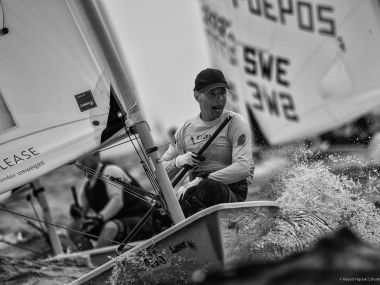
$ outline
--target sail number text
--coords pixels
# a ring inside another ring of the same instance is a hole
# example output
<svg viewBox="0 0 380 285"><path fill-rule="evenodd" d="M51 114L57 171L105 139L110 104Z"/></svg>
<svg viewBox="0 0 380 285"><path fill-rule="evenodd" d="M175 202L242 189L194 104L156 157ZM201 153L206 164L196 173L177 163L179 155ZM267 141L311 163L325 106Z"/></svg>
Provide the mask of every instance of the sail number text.
<svg viewBox="0 0 380 285"><path fill-rule="evenodd" d="M263 50L252 47L245 46L243 49L244 65L244 71L248 78L247 83L250 93L251 98L250 103L251 107L262 112L266 111L271 115L278 117L282 116L287 120L295 122L299 120L293 98L286 90L290 87L290 83L287 77L287 72L290 65L290 60L287 58L273 55ZM269 89L269 86L277 86L277 89L273 88ZM269 82L269 84L265 84L265 82Z"/></svg>
<svg viewBox="0 0 380 285"><path fill-rule="evenodd" d="M272 22L279 23L283 25L288 25L295 21L298 28L303 31L328 36L336 36L336 26L333 15L334 11L333 6L314 2L314 1L279 0L278 0L232 0L234 8L239 9L245 5L251 15L263 18Z"/></svg>
<svg viewBox="0 0 380 285"><path fill-rule="evenodd" d="M150 248L151 249L145 249L145 250L138 253L139 256L142 256L143 261L146 267L154 269L158 267L160 267L164 265L168 265L168 261L165 258L158 250Z"/></svg>

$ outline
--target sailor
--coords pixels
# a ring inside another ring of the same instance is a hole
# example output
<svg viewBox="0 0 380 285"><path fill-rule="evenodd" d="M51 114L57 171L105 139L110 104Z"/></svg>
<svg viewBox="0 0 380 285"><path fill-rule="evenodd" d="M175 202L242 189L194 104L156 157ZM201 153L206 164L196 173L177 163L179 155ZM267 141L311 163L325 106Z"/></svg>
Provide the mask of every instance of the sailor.
<svg viewBox="0 0 380 285"><path fill-rule="evenodd" d="M251 138L251 132L248 124L240 114L224 110L226 104L227 94L229 87L222 72L217 69L207 68L199 73L195 78L194 97L200 108L200 114L184 122L176 131L173 140L168 149L161 158L169 177L173 178L183 166L190 165L194 167L189 176L190 182L180 187L176 193L185 216L187 217L205 208L221 203L244 201L247 197L248 185L247 180L253 173ZM226 125L200 158L196 155L201 147L228 116L232 116L232 120Z"/></svg>
<svg viewBox="0 0 380 285"><path fill-rule="evenodd" d="M81 231L99 238L95 242L95 247L101 247L110 245L115 241L121 242L139 221L149 208L149 204L131 195L126 193L119 187L113 183L103 181L100 177L109 176L119 178L125 182L135 186L140 187L139 183L132 177L118 166L113 164L102 163L98 153L95 153L78 160L78 164L94 171L88 171L84 180L81 184L78 199L79 205L72 204L70 208L70 214L73 219L71 228ZM72 231L68 231L68 235L78 250L85 250L93 247L93 243L89 241L89 237ZM136 235L133 239L138 240L148 238L153 234L151 222L149 220L140 231Z"/></svg>

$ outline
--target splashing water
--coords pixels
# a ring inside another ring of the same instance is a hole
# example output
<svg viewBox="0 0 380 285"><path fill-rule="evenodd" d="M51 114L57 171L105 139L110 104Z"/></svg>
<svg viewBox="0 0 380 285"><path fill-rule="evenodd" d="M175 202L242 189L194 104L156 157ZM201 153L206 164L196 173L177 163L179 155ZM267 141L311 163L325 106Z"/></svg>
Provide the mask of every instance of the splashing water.
<svg viewBox="0 0 380 285"><path fill-rule="evenodd" d="M280 214L274 219L272 228L268 234L263 237L255 247L272 251L273 256L277 257L300 251L314 244L316 240L328 232L347 225L352 229L365 241L374 246L380 247L380 219L379 210L375 207L374 203L367 198L369 194L378 193L375 181L378 179L377 170L364 173L360 171L353 178L343 174L334 173L334 169L329 165L339 163L346 174L352 169L365 169L366 164L354 155L343 157L339 155L331 155L325 160L311 160L311 151L307 150L295 151L291 148L287 151L282 148L282 154L287 155L290 162L289 166L277 171L268 182L264 190L266 196L277 201L281 208Z"/></svg>

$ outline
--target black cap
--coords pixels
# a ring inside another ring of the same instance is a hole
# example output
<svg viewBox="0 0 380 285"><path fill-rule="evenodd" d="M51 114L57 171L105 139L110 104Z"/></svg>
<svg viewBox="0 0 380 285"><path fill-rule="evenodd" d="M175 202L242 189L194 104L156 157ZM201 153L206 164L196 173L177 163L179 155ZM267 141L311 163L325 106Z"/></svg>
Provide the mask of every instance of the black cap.
<svg viewBox="0 0 380 285"><path fill-rule="evenodd" d="M229 89L229 87L225 79L223 74L220 70L216 69L207 68L207 69L201 71L197 76L195 80L195 84L194 91L198 91L204 93L208 92L208 91L217 87L225 87L223 88Z"/></svg>

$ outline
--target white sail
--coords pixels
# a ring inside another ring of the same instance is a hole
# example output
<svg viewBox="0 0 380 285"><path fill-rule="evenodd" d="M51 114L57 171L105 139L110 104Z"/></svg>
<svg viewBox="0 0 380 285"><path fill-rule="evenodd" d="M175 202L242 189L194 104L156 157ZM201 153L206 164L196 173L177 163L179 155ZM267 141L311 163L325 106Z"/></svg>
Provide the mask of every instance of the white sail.
<svg viewBox="0 0 380 285"><path fill-rule="evenodd" d="M226 75L236 88L239 99L252 110L263 132L272 144L282 143L313 136L337 127L358 117L380 104L380 85L378 80L380 73L380 13L379 0L361 0L275 1L201 0L203 19L212 58L215 65L225 71Z"/></svg>
<svg viewBox="0 0 380 285"><path fill-rule="evenodd" d="M115 103L111 95L111 85L114 90L113 94L123 105L125 111L129 114L137 111L137 103L133 94L133 85L129 86L129 97L121 97L118 86L110 75L107 64L97 52L97 47L78 16L69 1L25 0L2 0L3 12L0 16L9 32L0 35L0 189L0 193L10 190L71 161L97 148L114 134L121 126L111 126L109 115L110 104Z"/></svg>
<svg viewBox="0 0 380 285"><path fill-rule="evenodd" d="M0 51L2 55L0 62L0 88L2 117L6 123L1 125L0 134L1 157L0 162L0 193L8 191L105 145L123 137L123 118L118 118L118 112L127 115L140 139L151 165L165 204L172 219L176 223L184 219L184 217L168 177L159 159L158 149L154 143L147 125L142 116L125 62L108 13L100 1L94 0L53 0L8 0L2 2L4 24L8 30L0 32Z"/></svg>

